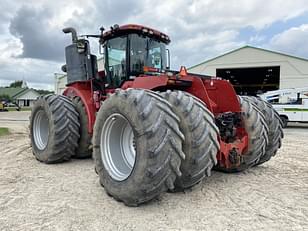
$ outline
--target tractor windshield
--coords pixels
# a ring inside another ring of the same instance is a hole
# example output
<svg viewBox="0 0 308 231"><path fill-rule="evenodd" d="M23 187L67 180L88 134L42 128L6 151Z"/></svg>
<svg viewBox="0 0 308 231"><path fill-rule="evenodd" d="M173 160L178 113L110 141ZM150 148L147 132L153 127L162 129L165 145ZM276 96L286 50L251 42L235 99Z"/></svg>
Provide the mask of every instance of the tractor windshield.
<svg viewBox="0 0 308 231"><path fill-rule="evenodd" d="M131 34L119 37L108 40L105 47L106 55L105 63L106 67L107 75L107 81L110 87L118 87L126 80L134 76L138 76L144 73L144 66L154 68L159 72L162 70L166 69L166 48L164 43L154 39L136 34Z"/></svg>
<svg viewBox="0 0 308 231"><path fill-rule="evenodd" d="M165 44L159 41L150 38L135 34L131 34L130 37L130 74L137 76L140 74L144 73L144 66L151 67L161 70L166 69L166 49Z"/></svg>

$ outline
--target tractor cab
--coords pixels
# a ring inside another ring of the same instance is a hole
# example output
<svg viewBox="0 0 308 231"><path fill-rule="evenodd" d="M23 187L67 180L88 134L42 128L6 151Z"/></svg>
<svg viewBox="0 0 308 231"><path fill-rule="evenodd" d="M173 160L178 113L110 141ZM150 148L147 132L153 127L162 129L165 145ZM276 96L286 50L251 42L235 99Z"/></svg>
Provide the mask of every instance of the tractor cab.
<svg viewBox="0 0 308 231"><path fill-rule="evenodd" d="M107 87L114 88L120 87L124 81L132 80L136 77L144 74L151 75L158 75L165 70L169 68L169 54L166 46L170 41L168 36L160 32L147 27L136 25L127 25L121 26L115 25L108 31L103 33L103 29L100 42L104 49L106 79L107 83Z"/></svg>
<svg viewBox="0 0 308 231"><path fill-rule="evenodd" d="M131 24L122 26L115 25L108 31L104 32L104 28L101 28L101 35L87 35L77 36L77 31L73 28L67 28L63 29L63 33L71 33L72 37L72 44L68 45L65 49L66 64L61 69L67 73L67 80L68 85L78 82L86 81L91 79L102 83L107 88L119 88L125 81L132 80L136 77L144 74L151 75L159 75L167 69L169 69L169 53L165 46L171 41L168 36L156 30L147 27ZM94 37L100 39L100 45L104 48L105 71L103 79L101 73L98 73L97 63L97 59L95 55L91 54L90 45L89 41L83 37Z"/></svg>

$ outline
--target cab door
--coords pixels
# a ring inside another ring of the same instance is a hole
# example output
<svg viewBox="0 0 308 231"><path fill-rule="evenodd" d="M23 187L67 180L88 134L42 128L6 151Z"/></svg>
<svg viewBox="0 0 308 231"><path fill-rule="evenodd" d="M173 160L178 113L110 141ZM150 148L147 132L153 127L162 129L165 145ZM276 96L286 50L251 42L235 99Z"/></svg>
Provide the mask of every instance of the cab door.
<svg viewBox="0 0 308 231"><path fill-rule="evenodd" d="M302 110L302 121L304 122L308 122L308 97L307 99L303 99Z"/></svg>
<svg viewBox="0 0 308 231"><path fill-rule="evenodd" d="M297 104L280 104L279 107L279 109L275 107L275 108L280 115L283 115L287 117L289 121L297 122L302 120L302 115L301 106L303 105Z"/></svg>

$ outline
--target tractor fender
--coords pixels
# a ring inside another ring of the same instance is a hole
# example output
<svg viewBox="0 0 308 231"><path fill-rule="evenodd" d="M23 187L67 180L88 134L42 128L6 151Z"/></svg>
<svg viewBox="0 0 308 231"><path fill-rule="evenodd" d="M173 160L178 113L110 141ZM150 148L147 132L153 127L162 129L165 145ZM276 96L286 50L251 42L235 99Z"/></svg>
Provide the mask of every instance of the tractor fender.
<svg viewBox="0 0 308 231"><path fill-rule="evenodd" d="M78 83L69 84L71 85L67 86L63 93L63 95L68 96L66 97L72 98L76 96L80 98L84 105L86 113L87 113L88 117L88 131L91 135L92 134L96 116L96 109L93 97L93 93L91 85L91 83L87 82L76 82Z"/></svg>

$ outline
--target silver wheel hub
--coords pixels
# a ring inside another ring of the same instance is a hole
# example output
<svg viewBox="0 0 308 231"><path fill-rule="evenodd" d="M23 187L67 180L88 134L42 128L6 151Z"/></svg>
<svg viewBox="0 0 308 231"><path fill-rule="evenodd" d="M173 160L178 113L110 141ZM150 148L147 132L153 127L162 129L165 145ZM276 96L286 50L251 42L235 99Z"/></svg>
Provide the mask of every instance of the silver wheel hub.
<svg viewBox="0 0 308 231"><path fill-rule="evenodd" d="M32 129L34 142L36 146L39 150L44 150L46 147L48 143L49 131L49 121L46 112L42 110L39 110L35 115L35 117L33 123L33 127Z"/></svg>
<svg viewBox="0 0 308 231"><path fill-rule="evenodd" d="M102 129L100 140L100 146L101 158L103 162L105 168L109 174L114 180L121 181L127 179L130 175L133 169L135 163L136 155L134 136L133 130L128 120L122 115L118 113L116 113L109 116L106 120Z"/></svg>

